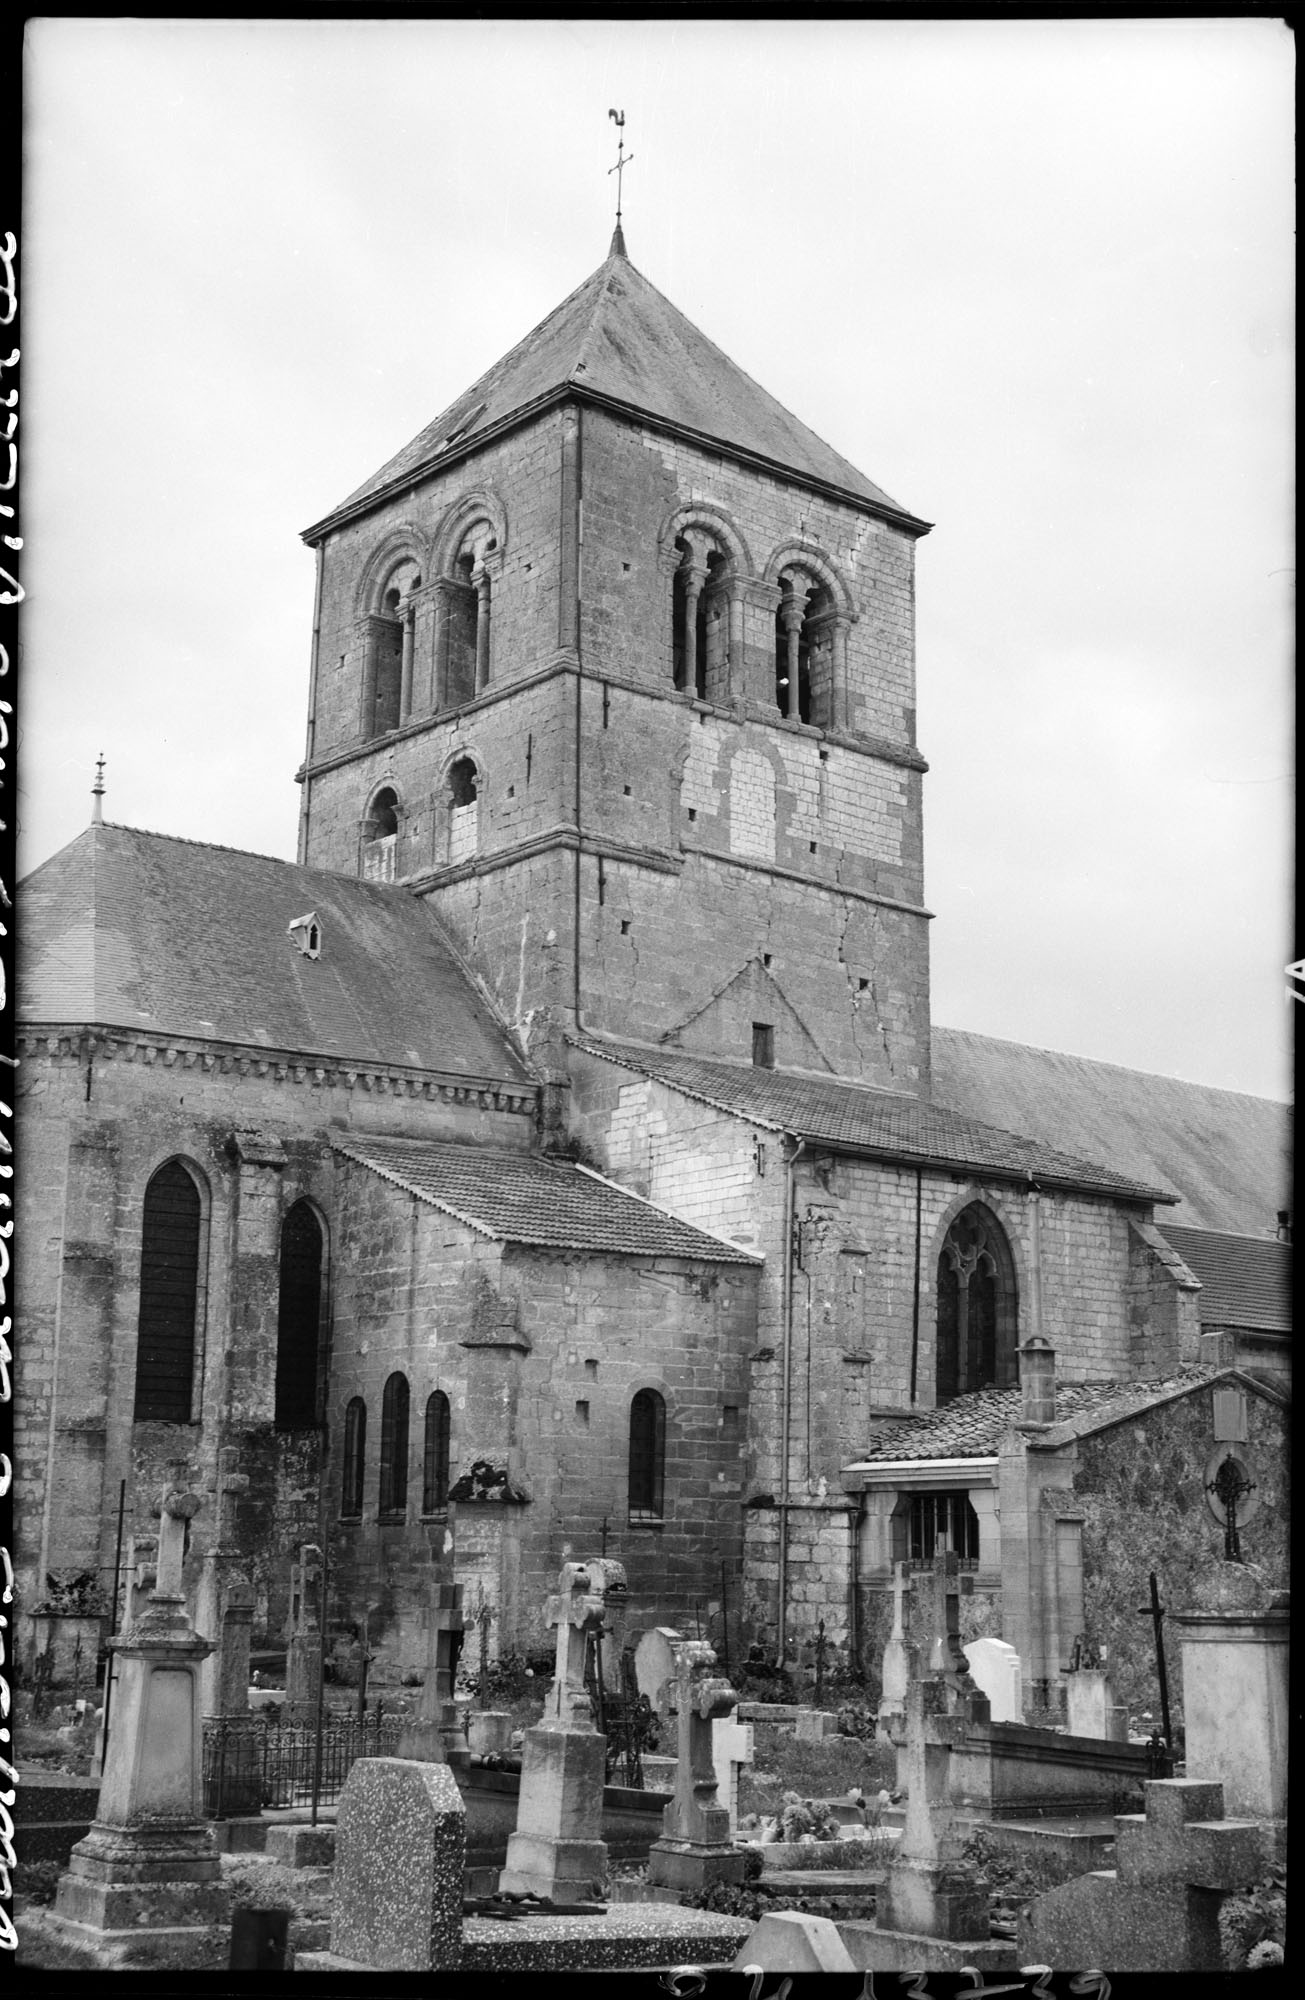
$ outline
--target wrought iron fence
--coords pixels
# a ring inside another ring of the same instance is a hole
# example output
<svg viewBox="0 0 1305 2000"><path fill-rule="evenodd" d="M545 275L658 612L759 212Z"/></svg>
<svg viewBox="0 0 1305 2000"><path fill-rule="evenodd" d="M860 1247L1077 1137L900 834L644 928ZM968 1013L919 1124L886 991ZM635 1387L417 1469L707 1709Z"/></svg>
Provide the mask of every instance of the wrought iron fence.
<svg viewBox="0 0 1305 2000"><path fill-rule="evenodd" d="M332 1718L323 1725L319 1772L316 1729L314 1725L286 1724L270 1709L246 1716L204 1719L202 1773L205 1816L222 1818L313 1804L315 1780L317 1805L336 1803L355 1758L394 1755L404 1720L403 1715L384 1715L379 1708L359 1722L356 1717Z"/></svg>

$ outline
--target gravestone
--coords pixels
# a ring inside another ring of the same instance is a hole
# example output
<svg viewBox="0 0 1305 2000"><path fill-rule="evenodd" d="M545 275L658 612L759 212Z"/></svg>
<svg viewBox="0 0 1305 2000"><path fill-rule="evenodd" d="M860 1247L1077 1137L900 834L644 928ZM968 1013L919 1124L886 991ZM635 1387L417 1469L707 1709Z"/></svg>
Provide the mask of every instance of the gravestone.
<svg viewBox="0 0 1305 2000"><path fill-rule="evenodd" d="M559 1901L591 1900L602 1897L608 1851L601 1837L607 1739L594 1726L584 1672L587 1645L601 1643L607 1610L620 1608L626 1592L624 1569L614 1561L563 1564L557 1593L549 1599L547 1617L557 1631L555 1672L541 1722L525 1734L516 1829L510 1837L499 1889L509 1893L531 1893Z"/></svg>
<svg viewBox="0 0 1305 2000"><path fill-rule="evenodd" d="M904 1621L906 1592L911 1586L905 1562L896 1562L894 1566L892 1627L882 1655L881 1668L881 1696L878 1711L880 1725L887 1728L904 1718L906 1695L915 1667L914 1649L907 1644Z"/></svg>
<svg viewBox="0 0 1305 2000"><path fill-rule="evenodd" d="M665 1712L668 1706L667 1686L675 1679L676 1669L675 1645L683 1636L673 1628L659 1627L644 1631L634 1648L634 1668L639 1693L647 1698L654 1712Z"/></svg>
<svg viewBox="0 0 1305 2000"><path fill-rule="evenodd" d="M449 1552L437 1559L425 1591L422 1612L426 1650L425 1672L416 1716L404 1724L396 1748L397 1756L424 1762L444 1762L460 1774L469 1767L470 1747L463 1733L454 1698L454 1683L463 1634L462 1587L452 1581Z"/></svg>
<svg viewBox="0 0 1305 2000"><path fill-rule="evenodd" d="M162 1493L156 1581L150 1600L137 1613L129 1633L111 1642L116 1670L113 1709L95 1823L73 1848L68 1871L60 1880L53 1917L73 1937L94 1942L108 1964L140 1970L162 1961L181 1966L211 1964L212 1926L226 1923L230 1904L210 1831L201 1819L201 1724L198 1675L211 1644L196 1633L187 1614L183 1576L186 1525L200 1507L199 1496L175 1486Z"/></svg>
<svg viewBox="0 0 1305 2000"><path fill-rule="evenodd" d="M742 1882L745 1855L732 1845L729 1810L719 1803L712 1757L712 1720L729 1714L738 1702L732 1683L711 1674L717 1660L713 1648L705 1641L678 1639L673 1646L677 1673L670 1685L677 1715L677 1762L673 1795L663 1814L663 1833L649 1851L648 1882L697 1893L719 1882Z"/></svg>
<svg viewBox="0 0 1305 2000"><path fill-rule="evenodd" d="M465 1807L450 1767L397 1758L358 1759L351 1768L338 1807L329 1952L297 1953L295 1970L425 1972L457 1967L462 1954L462 1910L465 1864Z"/></svg>
<svg viewBox="0 0 1305 2000"><path fill-rule="evenodd" d="M1113 1971L1221 1971L1223 1965L1217 1912L1225 1895L1248 1887L1266 1871L1262 1829L1254 1820L1224 1820L1222 1787L1216 1783L1185 1779L1149 1781L1143 1785L1144 1815L1116 1816L1116 1869L1087 1874L1035 1898L1020 1915L1017 1943L1021 1963L1043 1962L1060 1966L1106 1965Z"/></svg>
<svg viewBox="0 0 1305 2000"><path fill-rule="evenodd" d="M1122 1742L1128 1741L1127 1708L1115 1702L1111 1677L1105 1668L1078 1667L1065 1674L1067 1728L1070 1735ZM1001 1719L994 1711L994 1720Z"/></svg>
<svg viewBox="0 0 1305 2000"><path fill-rule="evenodd" d="M753 1762L755 1756L754 1725L739 1721L737 1707L726 1714L712 1719L712 1758L718 1798L724 1803L728 1812L730 1838L734 1839L738 1833L740 1775L744 1766Z"/></svg>
<svg viewBox="0 0 1305 2000"><path fill-rule="evenodd" d="M1023 1722L1022 1682L1020 1657L1013 1647L1001 1639L984 1636L965 1645L963 1649L971 1675L979 1689L988 1698L992 1722Z"/></svg>

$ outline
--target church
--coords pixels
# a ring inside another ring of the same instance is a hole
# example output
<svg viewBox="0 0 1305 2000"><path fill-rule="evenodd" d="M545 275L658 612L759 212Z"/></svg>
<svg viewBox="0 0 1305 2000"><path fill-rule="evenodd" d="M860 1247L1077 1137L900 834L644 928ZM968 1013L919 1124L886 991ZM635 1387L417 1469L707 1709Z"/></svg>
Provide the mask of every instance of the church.
<svg viewBox="0 0 1305 2000"><path fill-rule="evenodd" d="M16 1441L21 1619L77 1574L113 1578L119 1504L138 1553L169 1466L216 1495L220 1450L239 1454L235 1536L254 1589L256 1644L283 1641L292 1563L305 1542L329 1551L328 1633L367 1632L382 1683L420 1669L422 1596L450 1538L468 1609L489 1608L493 1650L538 1651L559 1564L604 1552L625 1564L632 1627L672 1623L800 1669L817 1637L874 1683L897 1565L959 1553L971 1629L1005 1636L1049 1712L1078 1642L1107 1643L1145 1679L1138 1576L1180 1573L1224 1546L1212 1470L1231 1455L1255 1493L1242 1509L1249 1553L1285 1576L1288 1353L1285 1108L932 1026L914 658L914 545L930 529L757 386L633 266L619 225L602 266L421 434L304 533L316 559L312 670L296 864L112 824L101 816L24 884L19 1028L21 1308ZM187 1568L196 1579L216 1531L216 1505L194 1519Z"/></svg>

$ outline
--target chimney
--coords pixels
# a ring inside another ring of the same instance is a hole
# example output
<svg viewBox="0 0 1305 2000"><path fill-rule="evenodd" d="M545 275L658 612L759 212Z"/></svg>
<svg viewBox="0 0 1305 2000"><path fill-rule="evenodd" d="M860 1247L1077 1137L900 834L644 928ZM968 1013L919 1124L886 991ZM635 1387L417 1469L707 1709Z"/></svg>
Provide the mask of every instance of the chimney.
<svg viewBox="0 0 1305 2000"><path fill-rule="evenodd" d="M1280 1209L1277 1214L1276 1240L1286 1243L1290 1243L1292 1239L1291 1230L1291 1212L1287 1209Z"/></svg>
<svg viewBox="0 0 1305 2000"><path fill-rule="evenodd" d="M1022 1393L1021 1422L1026 1425L1049 1426L1056 1421L1055 1376L1055 1351L1045 1339L1033 1337L1020 1348L1020 1382Z"/></svg>

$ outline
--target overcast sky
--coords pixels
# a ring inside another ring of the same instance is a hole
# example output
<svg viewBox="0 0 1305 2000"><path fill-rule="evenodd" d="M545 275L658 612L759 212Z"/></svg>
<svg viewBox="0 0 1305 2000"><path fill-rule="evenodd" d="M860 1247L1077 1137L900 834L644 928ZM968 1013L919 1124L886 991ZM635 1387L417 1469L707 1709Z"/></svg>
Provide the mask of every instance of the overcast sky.
<svg viewBox="0 0 1305 2000"><path fill-rule="evenodd" d="M297 537L422 428L603 261L613 224L614 106L626 110L625 230L632 262L746 370L933 531L918 547L918 675L936 1021L1247 1092L1286 1095L1291 812L1292 40L1280 22L222 22L50 19L28 31L22 410L25 534L20 836L28 870L86 826L96 753L106 754L108 819L293 858L309 661L314 561Z"/></svg>

